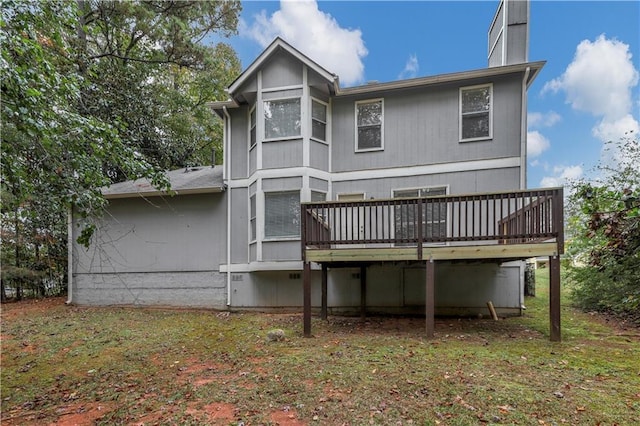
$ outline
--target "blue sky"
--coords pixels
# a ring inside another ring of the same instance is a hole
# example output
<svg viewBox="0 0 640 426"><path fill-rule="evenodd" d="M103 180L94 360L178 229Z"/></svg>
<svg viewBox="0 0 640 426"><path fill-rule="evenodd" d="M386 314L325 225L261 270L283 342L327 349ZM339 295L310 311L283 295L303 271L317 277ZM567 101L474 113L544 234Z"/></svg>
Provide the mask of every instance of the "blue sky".
<svg viewBox="0 0 640 426"><path fill-rule="evenodd" d="M640 51L640 1L548 1L532 0L530 10L530 61L546 60L547 64L529 90L529 148L528 187L562 185L569 179L593 175L593 168L603 155L603 141L619 139L628 130L640 131L640 93L639 89ZM342 86L358 85L373 80L388 81L484 68L487 64L487 31L498 4L498 0L485 1L324 1L314 2L244 1L239 33L230 40L246 68L276 36L280 36L329 70L339 75Z"/></svg>

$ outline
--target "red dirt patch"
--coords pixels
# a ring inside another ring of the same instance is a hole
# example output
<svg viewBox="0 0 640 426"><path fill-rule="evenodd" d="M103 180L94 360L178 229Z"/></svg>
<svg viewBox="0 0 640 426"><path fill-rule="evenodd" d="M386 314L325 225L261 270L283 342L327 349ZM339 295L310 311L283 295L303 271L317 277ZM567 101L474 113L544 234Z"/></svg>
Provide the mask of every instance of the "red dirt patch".
<svg viewBox="0 0 640 426"><path fill-rule="evenodd" d="M270 414L270 420L277 425L284 426L304 426L307 424L297 418L297 413L292 409L288 407L284 407L281 411L275 411Z"/></svg>
<svg viewBox="0 0 640 426"><path fill-rule="evenodd" d="M48 423L43 419L43 413L32 412L21 414L18 412L12 412L6 417L2 417L2 426L32 426L41 425L45 424L61 426L86 426L93 425L102 417L113 409L112 404L108 403L93 402L91 403L79 403L67 406L61 406L54 413L59 417L55 421ZM51 418L50 415L44 415L46 417Z"/></svg>
<svg viewBox="0 0 640 426"><path fill-rule="evenodd" d="M64 306L66 301L65 297L51 297L53 298L33 299L28 299L17 302L12 302L2 303L1 315L3 320L6 320L35 313L40 313L49 312L56 307Z"/></svg>
<svg viewBox="0 0 640 426"><path fill-rule="evenodd" d="M186 413L199 418L204 414L205 418L201 420L207 421L207 424L227 424L235 419L237 414L237 409L233 404L223 403L213 403L200 407L196 407L196 403L191 403L187 409Z"/></svg>

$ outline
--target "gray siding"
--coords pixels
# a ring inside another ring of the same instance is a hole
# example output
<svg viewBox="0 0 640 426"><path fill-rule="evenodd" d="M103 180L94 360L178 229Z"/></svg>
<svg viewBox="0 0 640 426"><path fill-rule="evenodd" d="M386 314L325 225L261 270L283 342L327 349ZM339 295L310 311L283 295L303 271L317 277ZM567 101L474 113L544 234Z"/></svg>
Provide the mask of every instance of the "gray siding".
<svg viewBox="0 0 640 426"><path fill-rule="evenodd" d="M296 59L287 54L279 53L273 55L271 59L266 63L262 69L262 82L263 88L272 88L283 87L302 84L302 64Z"/></svg>
<svg viewBox="0 0 640 426"><path fill-rule="evenodd" d="M263 142L262 147L262 163L263 169L278 168L284 168L302 166L303 146L301 140L297 139L293 140Z"/></svg>
<svg viewBox="0 0 640 426"><path fill-rule="evenodd" d="M249 227L248 208L249 196L247 188L234 188L230 190L231 196L231 227L232 231L231 246L231 263L247 263L248 250L247 246L249 238L248 231Z"/></svg>
<svg viewBox="0 0 640 426"><path fill-rule="evenodd" d="M74 250L75 271L79 273L96 273L190 271L207 271L218 270L220 263L225 262L226 222L226 207L223 194L203 194L171 197L161 197L111 200L88 249L75 245Z"/></svg>
<svg viewBox="0 0 640 426"><path fill-rule="evenodd" d="M232 125L232 138L230 158L231 162L231 174L232 178L243 178L247 177L247 153L249 148L248 145L248 110L245 106L241 108L230 110Z"/></svg>
<svg viewBox="0 0 640 426"><path fill-rule="evenodd" d="M311 177L309 182L311 190L315 190L323 192L328 192L328 182L325 180L312 177Z"/></svg>
<svg viewBox="0 0 640 426"><path fill-rule="evenodd" d="M368 179L338 182L334 181L332 187L335 200L336 194L347 193L357 193L364 192L367 198L391 198L393 190L411 188L448 186L450 194L465 194L479 192L504 191L519 189L519 168L506 168L504 169L496 169L427 175L422 175L377 179Z"/></svg>
<svg viewBox="0 0 640 426"><path fill-rule="evenodd" d="M329 146L326 144L312 140L310 142L310 166L313 168L325 171L329 171Z"/></svg>
<svg viewBox="0 0 640 426"><path fill-rule="evenodd" d="M299 240L289 241L270 241L266 240L262 242L263 257L263 261L284 261L301 260L301 248Z"/></svg>
<svg viewBox="0 0 640 426"><path fill-rule="evenodd" d="M410 166L520 156L521 77L517 75L493 80L493 139L471 142L459 142L459 88L489 82L485 81L473 81L463 84L434 87L406 92L395 92L384 95L384 151L355 153L355 101L371 98L334 98L332 120L332 171L337 172L366 169Z"/></svg>
<svg viewBox="0 0 640 426"><path fill-rule="evenodd" d="M522 297L519 284L521 272L519 263L501 267L494 264L438 262L436 266L436 313L440 315L488 315L486 302L491 300L501 316L519 314L521 310ZM367 268L367 310L373 313L410 313L423 314L425 302L425 274L423 265L407 266L375 265ZM232 281L232 307L269 308L300 308L302 304L302 274L296 275L286 271L273 272L257 272L249 274L233 274L242 278ZM328 284L328 308L335 313L359 313L360 299L360 268L329 269ZM312 271L312 306L320 307L320 271Z"/></svg>
<svg viewBox="0 0 640 426"><path fill-rule="evenodd" d="M283 178L275 178L263 179L262 184L262 188L264 192L266 192L296 190L302 187L302 177L287 177Z"/></svg>

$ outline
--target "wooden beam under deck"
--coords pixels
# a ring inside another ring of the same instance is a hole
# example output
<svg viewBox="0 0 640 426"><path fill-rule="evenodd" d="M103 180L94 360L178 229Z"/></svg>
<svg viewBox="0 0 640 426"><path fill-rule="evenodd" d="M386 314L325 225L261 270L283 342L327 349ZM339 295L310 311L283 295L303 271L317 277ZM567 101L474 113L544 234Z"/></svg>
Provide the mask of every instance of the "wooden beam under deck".
<svg viewBox="0 0 640 426"><path fill-rule="evenodd" d="M425 259L440 260L485 259L523 259L541 256L558 256L558 247L556 242L545 242L543 243L517 244L490 244L457 246L453 245L445 246L423 246L421 258L417 247L396 247L374 248L366 247L360 248L306 249L306 257L307 261L322 263L341 262L374 262L397 261L416 261Z"/></svg>

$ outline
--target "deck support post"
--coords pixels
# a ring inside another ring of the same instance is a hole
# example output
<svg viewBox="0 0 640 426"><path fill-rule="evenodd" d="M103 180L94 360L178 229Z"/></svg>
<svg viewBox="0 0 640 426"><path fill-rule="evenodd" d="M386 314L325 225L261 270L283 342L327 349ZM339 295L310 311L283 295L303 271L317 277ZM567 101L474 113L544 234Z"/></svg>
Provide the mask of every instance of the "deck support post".
<svg viewBox="0 0 640 426"><path fill-rule="evenodd" d="M561 320L560 297L560 260L558 255L549 257L549 281L550 289L549 287L550 307L550 340L559 342L561 339Z"/></svg>
<svg viewBox="0 0 640 426"><path fill-rule="evenodd" d="M311 337L311 271L310 262L304 262L303 277L303 323L304 337Z"/></svg>
<svg viewBox="0 0 640 426"><path fill-rule="evenodd" d="M426 297L425 301L426 325L426 333L428 338L433 338L435 329L435 282L435 262L430 258L426 263Z"/></svg>
<svg viewBox="0 0 640 426"><path fill-rule="evenodd" d="M327 269L328 269L326 264L322 264L322 270L321 293L321 319L326 321L327 317Z"/></svg>
<svg viewBox="0 0 640 426"><path fill-rule="evenodd" d="M367 285L366 280L366 266L360 266L360 278L361 300L361 318L364 320L366 317L366 290Z"/></svg>

